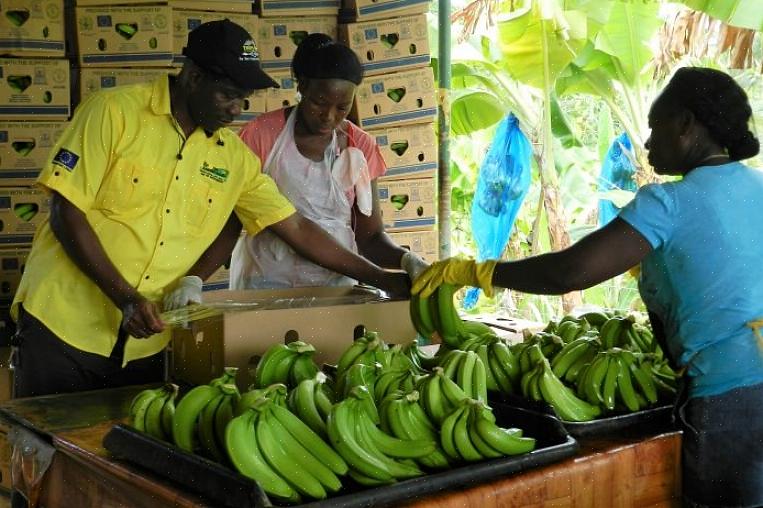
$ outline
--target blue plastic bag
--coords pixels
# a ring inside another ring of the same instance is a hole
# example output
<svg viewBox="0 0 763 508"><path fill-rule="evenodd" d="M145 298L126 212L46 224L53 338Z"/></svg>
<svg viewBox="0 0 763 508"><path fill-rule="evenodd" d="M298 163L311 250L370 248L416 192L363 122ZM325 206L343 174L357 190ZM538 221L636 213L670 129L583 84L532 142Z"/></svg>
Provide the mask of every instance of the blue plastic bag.
<svg viewBox="0 0 763 508"><path fill-rule="evenodd" d="M502 120L497 129L496 134L480 168L471 212L472 234L477 247L477 261L500 258L506 246L518 212L529 188L531 176L531 144L520 128L518 120L512 113ZM464 308L473 308L479 297L479 288L470 288L465 295Z"/></svg>
<svg viewBox="0 0 763 508"><path fill-rule="evenodd" d="M633 152L631 143L626 133L622 133L613 142L608 150L602 166L598 183L598 191L602 193L616 189L636 192L638 188L635 178L636 169L632 162ZM607 199L599 199L599 227L604 226L617 216L619 209L613 202Z"/></svg>

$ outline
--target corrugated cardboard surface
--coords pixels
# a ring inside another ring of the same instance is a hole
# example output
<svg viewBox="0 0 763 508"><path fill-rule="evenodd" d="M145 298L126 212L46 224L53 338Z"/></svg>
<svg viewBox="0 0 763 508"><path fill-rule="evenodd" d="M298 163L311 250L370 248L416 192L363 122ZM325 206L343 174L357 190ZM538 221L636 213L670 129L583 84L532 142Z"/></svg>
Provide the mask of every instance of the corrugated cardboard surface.
<svg viewBox="0 0 763 508"><path fill-rule="evenodd" d="M172 36L172 8L165 6L103 7L76 7L77 33L77 44L80 64L100 66L169 66L172 62L173 41ZM129 27L133 31L131 35L117 29L121 26Z"/></svg>
<svg viewBox="0 0 763 508"><path fill-rule="evenodd" d="M227 12L212 12L201 10L173 9L172 13L173 65L181 66L185 60L182 51L186 44L189 32L204 23L217 20L228 19L246 29L253 37L257 32L257 25L258 19L256 15L252 14L235 14ZM260 44L255 38L255 45Z"/></svg>
<svg viewBox="0 0 763 508"><path fill-rule="evenodd" d="M415 70L369 77L365 79L358 88L350 118L365 129L377 129L408 124L433 122L437 114L434 89L434 79L432 69L427 67ZM396 96L399 100L393 100Z"/></svg>
<svg viewBox="0 0 763 508"><path fill-rule="evenodd" d="M436 180L432 178L393 180L385 178L379 178L377 185L383 224L386 231L407 231L432 229L436 223L437 204L436 199Z"/></svg>
<svg viewBox="0 0 763 508"><path fill-rule="evenodd" d="M176 329L173 336L171 372L176 379L195 384L207 383L227 366L239 366L237 384L244 389L253 381L250 371L256 364L256 360L271 344L300 340L313 344L316 349L316 362L335 362L341 354L352 342L362 327L379 332L382 339L389 343L405 343L417 337L409 317L409 302L405 300L396 301L380 300L372 291L349 288L298 288L284 290L213 291L205 294L205 302L232 300L242 302L248 302L266 298L282 302L282 307L287 307L291 300L293 308L280 308L234 312L193 323L190 329ZM313 297L306 303L303 297Z"/></svg>
<svg viewBox="0 0 763 508"><path fill-rule="evenodd" d="M34 56L63 57L65 52L64 31L64 0L4 0L0 5L0 53L15 56Z"/></svg>
<svg viewBox="0 0 763 508"><path fill-rule="evenodd" d="M371 130L367 132L374 137L387 166L386 177L398 179L432 177L436 175L438 155L437 142L433 123L399 127L392 127L381 130Z"/></svg>
<svg viewBox="0 0 763 508"><path fill-rule="evenodd" d="M340 0L257 0L255 4L255 11L262 17L309 16L337 16L340 8Z"/></svg>
<svg viewBox="0 0 763 508"><path fill-rule="evenodd" d="M67 120L70 112L70 76L68 60L60 59L0 59L0 120Z"/></svg>
<svg viewBox="0 0 763 508"><path fill-rule="evenodd" d="M255 41L259 49L262 67L267 71L288 70L297 45L303 38L312 33L325 33L335 39L337 31L337 20L335 16L318 16L314 17L295 16L295 17L261 18Z"/></svg>
<svg viewBox="0 0 763 508"><path fill-rule="evenodd" d="M234 12L253 13L253 2L250 0L146 0L76 0L74 3L78 6L115 6L134 5L157 4L168 5L172 7L199 10L205 10L225 12Z"/></svg>
<svg viewBox="0 0 763 508"><path fill-rule="evenodd" d="M427 19L425 13L411 16L405 16L392 19L345 24L339 25L339 38L357 54L363 67L366 76L396 72L407 69L428 66L430 62Z"/></svg>
<svg viewBox="0 0 763 508"><path fill-rule="evenodd" d="M437 230L433 230L402 232L390 232L389 235L395 243L408 249L422 257L426 262L431 263L439 259L438 236Z"/></svg>
<svg viewBox="0 0 763 508"><path fill-rule="evenodd" d="M271 111L280 109L297 104L297 82L291 75L291 71L282 71L274 72L272 71L267 73L280 85L280 88L271 88L267 89L266 107L266 111Z"/></svg>
<svg viewBox="0 0 763 508"><path fill-rule="evenodd" d="M178 72L174 69L160 68L131 68L127 69L111 68L84 67L79 70L79 87L80 101L84 100L91 94L98 91L124 85L152 81L161 75L175 73Z"/></svg>
<svg viewBox="0 0 763 508"><path fill-rule="evenodd" d="M346 18L361 21L376 19L393 18L399 16L428 12L430 0L343 0L339 18Z"/></svg>
<svg viewBox="0 0 763 508"><path fill-rule="evenodd" d="M25 247L18 248L4 248L0 249L0 301L4 302L12 299L16 293L25 265L30 249Z"/></svg>
<svg viewBox="0 0 763 508"><path fill-rule="evenodd" d="M31 244L35 232L38 226L48 218L50 211L49 196L41 190L36 188L0 188L0 246L25 246ZM19 217L14 211L18 206L31 203L37 205L37 213L28 221Z"/></svg>
<svg viewBox="0 0 763 508"><path fill-rule="evenodd" d="M0 122L0 185L32 185L50 156L50 151L66 126L67 122L22 122Z"/></svg>

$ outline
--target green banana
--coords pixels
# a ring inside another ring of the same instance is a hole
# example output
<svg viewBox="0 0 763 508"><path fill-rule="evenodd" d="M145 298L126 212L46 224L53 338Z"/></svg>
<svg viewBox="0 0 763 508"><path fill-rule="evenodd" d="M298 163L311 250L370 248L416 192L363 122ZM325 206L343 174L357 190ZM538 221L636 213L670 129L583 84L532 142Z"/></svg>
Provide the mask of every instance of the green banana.
<svg viewBox="0 0 763 508"><path fill-rule="evenodd" d="M343 475L347 473L348 467L345 461L316 433L306 424L295 415L285 408L273 404L270 409L275 418L289 433L298 443L310 451L319 460L337 475Z"/></svg>
<svg viewBox="0 0 763 508"><path fill-rule="evenodd" d="M652 404L656 403L658 399L657 389L648 366L643 361L638 365L634 362L629 364L629 367L633 376L641 391L646 398L647 401Z"/></svg>
<svg viewBox="0 0 763 508"><path fill-rule="evenodd" d="M483 460L483 456L479 452L472 442L470 437L469 428L470 416L471 412L468 403L465 403L466 408L460 415L454 424L453 433L453 440L457 451L461 458L468 462L473 462Z"/></svg>
<svg viewBox="0 0 763 508"><path fill-rule="evenodd" d="M258 400L262 398L266 398L272 400L277 404L284 405L287 395L287 386L281 383L276 383L264 388L251 388L237 398L235 405L234 413L237 415L243 414L246 409L253 407Z"/></svg>
<svg viewBox="0 0 763 508"><path fill-rule="evenodd" d="M464 406L460 405L447 415L442 422L440 429L440 443L443 450L447 456L454 460L460 460L461 458L455 444L455 437L454 432L457 421L466 410Z"/></svg>
<svg viewBox="0 0 763 508"><path fill-rule="evenodd" d="M163 416L164 407L171 398L173 393L171 388L168 390L166 385L161 391L160 394L153 398L145 411L144 426L146 433L160 440L167 440L168 436L165 433L163 423Z"/></svg>
<svg viewBox="0 0 763 508"><path fill-rule="evenodd" d="M633 388L630 370L624 359L619 356L615 358L619 365L618 386L618 392L622 401L630 411L635 412L639 410L641 405L638 400L635 392Z"/></svg>
<svg viewBox="0 0 763 508"><path fill-rule="evenodd" d="M452 347L458 347L461 341L459 335L459 324L461 320L454 305L453 299L457 288L455 286L446 283L439 286L437 293L437 297L439 316L439 326L438 331L442 341Z"/></svg>
<svg viewBox="0 0 763 508"><path fill-rule="evenodd" d="M225 393L220 391L208 404L206 404L202 409L197 420L197 436L202 449L207 457L217 462L223 462L223 450L218 446L215 425L215 418L217 410L225 398Z"/></svg>
<svg viewBox="0 0 763 508"><path fill-rule="evenodd" d="M328 496L325 488L313 474L294 460L284 448L285 443L292 441L290 437L286 439L282 436L276 435L269 424L265 410L262 410L257 420L255 433L257 444L268 464L299 493L314 499L324 499Z"/></svg>
<svg viewBox="0 0 763 508"><path fill-rule="evenodd" d="M475 417L474 427L476 432L483 441L489 446L504 455L517 455L527 453L535 449L535 439L527 437L518 437L515 433L511 433L492 422L480 414Z"/></svg>
<svg viewBox="0 0 763 508"><path fill-rule="evenodd" d="M384 455L395 458L412 458L417 459L428 455L432 453L436 450L436 443L431 440L423 440L403 439L387 434L377 427L365 413L361 413L358 418L358 425L364 425L369 437L374 444Z"/></svg>
<svg viewBox="0 0 763 508"><path fill-rule="evenodd" d="M617 361L610 359L608 365L604 381L602 393L603 401L603 406L610 411L614 410L616 401L615 399L620 365Z"/></svg>
<svg viewBox="0 0 763 508"><path fill-rule="evenodd" d="M147 389L140 392L133 398L129 410L129 420L132 426L138 430L145 431L145 419L146 413L153 400L161 395L163 388L159 388L155 389Z"/></svg>
<svg viewBox="0 0 763 508"><path fill-rule="evenodd" d="M291 503L297 503L301 501L299 494L267 463L258 447L255 432L255 424L260 414L256 410L249 408L242 414L232 419L226 427L225 438L225 447L231 462L239 473L258 482L265 492L271 497Z"/></svg>
<svg viewBox="0 0 763 508"><path fill-rule="evenodd" d="M586 400L592 404L604 404L601 388L606 375L610 358L608 352L600 352L595 358L591 364L583 388Z"/></svg>
<svg viewBox="0 0 763 508"><path fill-rule="evenodd" d="M423 400L428 416L434 420L438 424L442 422L446 415L445 399L443 394L439 376L435 373L427 376L421 386L421 392L423 396Z"/></svg>
<svg viewBox="0 0 763 508"><path fill-rule="evenodd" d="M588 421L598 417L601 413L600 408L585 401L579 398L554 375L550 365L546 364L538 383L542 395L544 400L553 406L560 418L566 421Z"/></svg>
<svg viewBox="0 0 763 508"><path fill-rule="evenodd" d="M303 423L285 409L271 404L270 414L266 411L264 416L272 434L277 438L287 456L295 463L316 478L324 488L331 492L336 492L340 490L342 485L335 473L323 460L323 451L328 450L335 457L340 460L343 467L343 474L349 472L346 464L337 454L306 426L296 429L299 433L308 432L323 445L321 449L314 449L306 447L302 440L304 436L297 438L292 430L286 428L283 424L283 420L272 413L277 409L291 415L285 419Z"/></svg>
<svg viewBox="0 0 763 508"><path fill-rule="evenodd" d="M265 353L260 359L255 369L254 384L255 388L263 388L275 383L289 384L289 374L292 365L299 354L284 344L275 344L267 349Z"/></svg>
<svg viewBox="0 0 763 508"><path fill-rule="evenodd" d="M446 413L448 413L454 408L458 406L461 401L469 397L457 383L442 373L443 372L436 367L435 372L436 377L440 384Z"/></svg>
<svg viewBox="0 0 763 508"><path fill-rule="evenodd" d="M468 419L469 417L468 427L469 437L472 443L480 455L485 458L491 459L503 457L503 453L502 453L488 445L476 430L476 421L479 416L478 411L473 408L469 412Z"/></svg>
<svg viewBox="0 0 763 508"><path fill-rule="evenodd" d="M199 385L188 392L177 404L173 421L173 439L176 445L186 451L193 452L196 445L196 422L203 408L221 392L217 386L205 385Z"/></svg>
<svg viewBox="0 0 763 508"><path fill-rule="evenodd" d="M352 345L342 353L337 363L336 375L338 377L344 373L350 366L354 364L359 357L366 351L368 342L365 337L360 337L354 341Z"/></svg>
<svg viewBox="0 0 763 508"><path fill-rule="evenodd" d="M289 393L289 408L295 414L317 434L323 438L327 437L326 430L325 420L318 409L315 397L316 392L315 379L305 379L298 386Z"/></svg>
<svg viewBox="0 0 763 508"><path fill-rule="evenodd" d="M289 388L294 388L303 380L314 378L320 370L318 366L314 362L312 357L315 351L315 347L311 346L312 350L311 352L301 352L294 361L289 372Z"/></svg>
<svg viewBox="0 0 763 508"><path fill-rule="evenodd" d="M464 358L460 363L457 373L457 383L468 398L476 398L473 384L475 365L478 358L477 354L471 351L464 353Z"/></svg>
<svg viewBox="0 0 763 508"><path fill-rule="evenodd" d="M364 477L370 478L378 482L387 483L393 482L394 478L384 463L371 454L357 442L352 414L351 400L347 399L334 405L327 419L327 432L332 446L351 468L351 472L355 471Z"/></svg>

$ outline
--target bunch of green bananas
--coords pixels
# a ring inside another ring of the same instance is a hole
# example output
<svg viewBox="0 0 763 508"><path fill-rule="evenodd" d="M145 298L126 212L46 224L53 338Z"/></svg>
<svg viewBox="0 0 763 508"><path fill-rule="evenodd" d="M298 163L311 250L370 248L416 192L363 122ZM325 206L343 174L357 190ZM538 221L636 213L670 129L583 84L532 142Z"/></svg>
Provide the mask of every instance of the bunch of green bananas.
<svg viewBox="0 0 763 508"><path fill-rule="evenodd" d="M306 379L299 383L296 388L290 390L287 400L287 407L316 433L325 439L327 438L326 425L326 420L335 400L335 394L327 382L327 376L320 371L313 379Z"/></svg>
<svg viewBox="0 0 763 508"><path fill-rule="evenodd" d="M417 388L420 393L423 406L427 414L434 423L438 425L441 424L445 417L449 414L456 408L460 401L469 397L459 385L451 378L446 375L442 367L435 367L432 373L426 376L421 379ZM474 387L474 381L471 386Z"/></svg>
<svg viewBox="0 0 763 508"><path fill-rule="evenodd" d="M561 379L571 383L575 383L579 374L594 358L601 349L601 344L597 336L584 335L575 339L568 343L554 355L551 364L554 374Z"/></svg>
<svg viewBox="0 0 763 508"><path fill-rule="evenodd" d="M450 461L448 457L440 447L439 428L433 424L420 403L420 395L417 389L409 392L397 391L391 393L383 399L379 407L379 414L380 426L383 431L402 440L423 441L431 441L435 443L435 449L432 453L416 458L416 462L425 467L432 469L443 469L449 467Z"/></svg>
<svg viewBox="0 0 763 508"><path fill-rule="evenodd" d="M132 426L138 430L145 432L154 437L166 441L171 439L175 409L175 400L179 386L169 383L160 388L143 390L136 395L131 403L129 410L129 420Z"/></svg>
<svg viewBox="0 0 763 508"><path fill-rule="evenodd" d="M601 410L597 405L591 404L579 397L555 375L548 360L544 357L530 370L523 374L520 383L522 395L532 400L547 402L552 406L562 420L575 422L581 422L593 420L601 414Z"/></svg>
<svg viewBox="0 0 763 508"><path fill-rule="evenodd" d="M486 367L486 379L487 389L491 391L498 391L506 393L514 393L517 388L521 374L517 357L514 355L505 341L493 333L487 333L482 335L476 335L463 341L460 348L465 351L475 351Z"/></svg>
<svg viewBox="0 0 763 508"><path fill-rule="evenodd" d="M438 360L435 356L426 354L419 346L419 342L415 339L403 347L403 353L408 356L417 372L423 373L437 365Z"/></svg>
<svg viewBox="0 0 763 508"><path fill-rule="evenodd" d="M268 348L257 364L254 376L254 388L264 388L273 384L280 383L284 384L291 388L297 386L302 380L313 378L320 369L314 362L315 347L303 341L294 341L288 344L276 344Z"/></svg>
<svg viewBox="0 0 763 508"><path fill-rule="evenodd" d="M363 335L355 339L352 345L342 353L337 363L336 373L337 381L352 365L360 363L371 366L377 363L384 367L388 365L388 358L385 353L388 348L387 344L380 338L376 332L368 331Z"/></svg>
<svg viewBox="0 0 763 508"><path fill-rule="evenodd" d="M13 209L15 215L24 221L27 222L36 216L39 210L38 204L34 203L22 203L14 205Z"/></svg>
<svg viewBox="0 0 763 508"><path fill-rule="evenodd" d="M235 408L235 415L237 416L242 414L248 409L254 406L257 401L262 398L266 398L271 400L277 404L283 406L287 405L287 397L290 393L285 385L281 383L276 383L264 388L256 388L252 384L240 397Z"/></svg>
<svg viewBox="0 0 763 508"><path fill-rule="evenodd" d="M176 408L173 423L172 434L175 444L182 449L191 452L198 451L215 460L222 461L225 456L223 450L224 434L226 425L233 417L234 410L240 397L239 392L234 382L238 368L233 367L226 367L223 374L206 385L196 386L182 397Z"/></svg>
<svg viewBox="0 0 763 508"><path fill-rule="evenodd" d="M423 299L418 295L412 295L410 301L410 316L415 329L424 338L430 340L436 332L441 342L451 349L461 349L461 343L466 339L487 334L494 335L493 330L487 325L474 321L463 321L458 314L454 304L454 297L457 287L449 284L443 284L428 297Z"/></svg>
<svg viewBox="0 0 763 508"><path fill-rule="evenodd" d="M357 386L363 386L372 393L375 393L375 385L378 378L385 369L381 363L376 362L371 364L361 363L356 363L352 365L345 371L341 374L337 376L335 387L336 393L343 398L347 396L351 390Z"/></svg>
<svg viewBox="0 0 763 508"><path fill-rule="evenodd" d="M375 382L373 394L374 398L377 403L381 402L387 395L396 391L402 391L406 393L413 391L415 387L420 374L410 368L391 367L381 372Z"/></svg>
<svg viewBox="0 0 763 508"><path fill-rule="evenodd" d="M252 407L230 421L225 432L225 447L232 464L241 474L257 481L268 495L280 500L292 503L300 502L303 496L312 499L325 499L331 493L339 491L342 486L339 477L348 473L347 463L317 434L299 418L287 409L266 398L262 398Z"/></svg>
<svg viewBox="0 0 763 508"><path fill-rule="evenodd" d="M433 453L436 449L436 441L424 439L402 439L387 433L379 427L379 415L370 392L363 386L353 388L348 397L333 406L327 421L327 429L331 444L350 466L349 474L358 483L369 486L388 484L399 480L423 475L424 473L412 459L423 457Z"/></svg>
<svg viewBox="0 0 763 508"><path fill-rule="evenodd" d="M440 429L440 439L441 447L448 456L455 461L462 461L472 462L512 455L516 455L531 452L535 447L535 439L523 436L523 431L517 428L505 429L498 426L492 413L482 402L471 399L464 399L457 406L442 422Z"/></svg>
<svg viewBox="0 0 763 508"><path fill-rule="evenodd" d="M487 402L487 369L484 362L476 352L472 351L452 350L443 357L440 365L444 375L454 381L463 391L467 397Z"/></svg>

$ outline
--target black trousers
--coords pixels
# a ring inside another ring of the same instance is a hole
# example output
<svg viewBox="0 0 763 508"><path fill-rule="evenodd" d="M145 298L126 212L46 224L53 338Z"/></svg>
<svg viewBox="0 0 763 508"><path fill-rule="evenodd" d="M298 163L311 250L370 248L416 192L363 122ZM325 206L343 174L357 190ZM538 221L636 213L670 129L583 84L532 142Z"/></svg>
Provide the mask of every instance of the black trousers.
<svg viewBox="0 0 763 508"><path fill-rule="evenodd" d="M122 368L123 351L126 338L120 335L110 357L82 351L64 342L54 334L41 322L21 307L14 341L14 350L11 362L14 369L14 397L24 397L75 392L157 382L164 380L164 364L165 352L161 352L149 357L132 361Z"/></svg>

